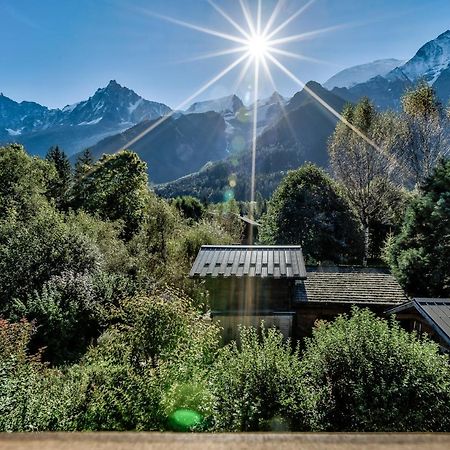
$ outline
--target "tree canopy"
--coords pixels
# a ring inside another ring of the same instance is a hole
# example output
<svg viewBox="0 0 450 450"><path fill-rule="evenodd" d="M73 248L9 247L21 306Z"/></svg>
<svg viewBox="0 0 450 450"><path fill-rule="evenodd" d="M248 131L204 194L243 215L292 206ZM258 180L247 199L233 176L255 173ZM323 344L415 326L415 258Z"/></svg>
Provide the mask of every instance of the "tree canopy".
<svg viewBox="0 0 450 450"><path fill-rule="evenodd" d="M360 255L361 245L361 233L355 216L348 202L338 187L323 170L311 164L307 164L299 169L291 172L284 178L268 203L267 213L263 216L260 237L261 243L285 245L290 244L302 246L305 257L310 261L320 262L329 261L337 262L352 261Z"/></svg>
<svg viewBox="0 0 450 450"><path fill-rule="evenodd" d="M450 297L450 159L437 165L433 173L423 184L407 210L403 224L399 234L391 238L386 249L387 259L395 275L411 295L420 296Z"/></svg>

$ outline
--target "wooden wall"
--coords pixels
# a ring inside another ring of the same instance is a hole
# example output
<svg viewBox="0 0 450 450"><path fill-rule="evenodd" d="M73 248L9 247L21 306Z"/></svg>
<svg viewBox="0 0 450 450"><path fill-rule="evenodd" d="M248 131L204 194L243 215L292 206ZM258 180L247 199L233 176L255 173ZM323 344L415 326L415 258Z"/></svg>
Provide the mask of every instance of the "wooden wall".
<svg viewBox="0 0 450 450"><path fill-rule="evenodd" d="M285 314L281 315L213 315L213 321L218 321L223 329L222 335L225 343L234 340L238 340L239 334L239 326L252 326L258 328L260 327L262 321L264 321L264 326L268 328L271 327L275 327L281 331L286 338L290 337L292 333L293 315Z"/></svg>
<svg viewBox="0 0 450 450"><path fill-rule="evenodd" d="M292 295L294 284L293 280L267 278L267 279L244 277L231 277L227 278L208 278L206 284L210 294L210 306L213 311L241 311L249 314L253 314L259 311L290 311L292 304Z"/></svg>

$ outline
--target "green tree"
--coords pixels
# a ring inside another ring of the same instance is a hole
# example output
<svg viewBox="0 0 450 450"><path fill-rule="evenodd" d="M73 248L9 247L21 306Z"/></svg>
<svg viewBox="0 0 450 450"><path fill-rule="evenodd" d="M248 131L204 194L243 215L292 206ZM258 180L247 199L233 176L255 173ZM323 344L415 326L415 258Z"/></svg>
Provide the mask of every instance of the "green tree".
<svg viewBox="0 0 450 450"><path fill-rule="evenodd" d="M356 105L348 105L343 112L344 119L358 129L361 134L357 133L351 129L342 121L338 122L334 133L329 143L329 150L331 166L335 179L343 186L346 195L355 210L364 230L364 256L363 263L366 264L370 256L371 236L373 228L380 225L395 226L396 211L402 206L402 193L400 189L406 169L393 150L397 141L397 123L393 114L381 114L377 112L373 104L366 98Z"/></svg>
<svg viewBox="0 0 450 450"><path fill-rule="evenodd" d="M417 87L406 92L402 99L403 112L400 116L400 120L403 126L403 131L401 135L401 146L403 159L411 174L410 178L411 184L419 184L432 174L434 167L444 156L448 155L450 143L450 135L449 131L450 123L449 119L438 100L432 87L425 82L421 82Z"/></svg>
<svg viewBox="0 0 450 450"><path fill-rule="evenodd" d="M129 238L138 230L145 217L146 198L148 194L148 185L147 166L135 153L128 151L122 151L112 155L104 155L92 168L88 173L74 184L72 192L71 206L77 209L82 209L91 214L97 215L104 220L120 220L124 222L124 237Z"/></svg>
<svg viewBox="0 0 450 450"><path fill-rule="evenodd" d="M24 222L13 210L6 218L0 220L0 311L3 313L11 311L13 298L23 300L36 289L40 289L52 276L68 271L79 273L96 271L101 265L101 256L95 244L79 232L73 231L64 220L64 216L48 205L36 213L34 217Z"/></svg>
<svg viewBox="0 0 450 450"><path fill-rule="evenodd" d="M437 165L432 175L425 181L416 197L411 203L406 213L403 225L399 234L388 241L386 251L386 257L395 276L411 295L420 296L450 297L450 159Z"/></svg>
<svg viewBox="0 0 450 450"><path fill-rule="evenodd" d="M197 222L202 219L205 212L205 209L203 205L197 198L190 196L182 196L174 199L173 204L183 217Z"/></svg>
<svg viewBox="0 0 450 450"><path fill-rule="evenodd" d="M79 155L75 164L75 169L74 178L78 183L83 177L87 175L92 168L94 162L91 151L88 147Z"/></svg>
<svg viewBox="0 0 450 450"><path fill-rule="evenodd" d="M302 359L302 366L304 370L305 390L312 398L307 403L316 410L316 416L321 416L319 429L330 431L448 431L450 426L450 373L448 356L439 355L438 345L426 339L420 339L414 334L404 331L395 320L388 322L375 316L371 311L354 308L350 318L344 315L329 323L322 322L313 331L313 337L307 340Z"/></svg>
<svg viewBox="0 0 450 450"><path fill-rule="evenodd" d="M348 203L336 184L332 181L324 171L311 164L307 164L299 169L291 172L284 178L268 203L268 212L263 216L260 234L261 243L283 245L294 244L301 245L307 260L311 262L328 261L340 262L349 261L357 257L361 247L361 234L355 217Z"/></svg>
<svg viewBox="0 0 450 450"><path fill-rule="evenodd" d="M26 219L34 216L41 206L47 204L45 196L48 190L48 187L56 176L54 168L48 163L38 158L29 156L21 145L14 144L4 147L0 147L0 218L5 217L9 211L14 210L19 217Z"/></svg>
<svg viewBox="0 0 450 450"><path fill-rule="evenodd" d="M68 193L72 183L72 169L68 158L64 151L60 150L58 146L56 146L49 149L45 158L49 163L53 164L56 170L56 176L50 183L48 189L48 195L55 200L56 206L62 209L66 206Z"/></svg>

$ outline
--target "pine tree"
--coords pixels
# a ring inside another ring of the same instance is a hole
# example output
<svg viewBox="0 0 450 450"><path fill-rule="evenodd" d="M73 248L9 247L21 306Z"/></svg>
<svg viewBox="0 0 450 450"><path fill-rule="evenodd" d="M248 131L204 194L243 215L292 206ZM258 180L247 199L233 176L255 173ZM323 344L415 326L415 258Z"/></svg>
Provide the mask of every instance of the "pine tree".
<svg viewBox="0 0 450 450"><path fill-rule="evenodd" d="M438 297L450 297L450 170L450 159L445 162L441 161L435 168L433 174L420 186L420 195L413 200L406 213L403 225L399 234L388 241L386 251L387 259L394 274L411 296Z"/></svg>
<svg viewBox="0 0 450 450"><path fill-rule="evenodd" d="M75 166L75 180L78 181L90 171L94 163L92 154L90 148L86 148L77 159Z"/></svg>
<svg viewBox="0 0 450 450"><path fill-rule="evenodd" d="M58 146L50 148L46 156L46 160L53 164L56 170L57 176L54 180L51 181L48 191L49 196L55 200L55 203L58 208L63 209L66 203L67 195L72 183L72 169L68 158L64 151L60 150Z"/></svg>

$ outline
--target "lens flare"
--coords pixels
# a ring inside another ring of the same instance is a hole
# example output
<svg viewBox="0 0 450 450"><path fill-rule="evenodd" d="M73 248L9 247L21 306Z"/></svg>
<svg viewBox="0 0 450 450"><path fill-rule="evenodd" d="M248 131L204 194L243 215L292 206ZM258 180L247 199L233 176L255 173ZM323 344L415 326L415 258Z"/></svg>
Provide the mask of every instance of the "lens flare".
<svg viewBox="0 0 450 450"><path fill-rule="evenodd" d="M269 50L268 42L264 35L259 34L254 35L248 40L247 47L248 53L254 57L252 58L259 59L264 58Z"/></svg>
<svg viewBox="0 0 450 450"><path fill-rule="evenodd" d="M257 0L256 13L251 11L245 0L239 0L241 18L234 18L211 0L207 0L213 9L231 26L235 33L208 28L202 25L197 25L181 20L154 13L144 9L136 9L139 13L162 19L174 24L234 43L234 47L207 54L192 60L212 58L228 55L238 54L237 59L208 81L195 92L174 108L172 112L154 122L146 129L118 150L128 148L171 117L175 112L183 109L186 105L240 65L244 63L239 75L237 84L241 84L252 62L254 67L252 93L253 106L252 119L251 147L250 206L249 216L253 220L253 206L255 197L256 163L257 141L258 136L257 121L258 110L257 106L260 80L260 70L262 66L271 84L275 87L268 63L272 65L298 84L317 102L377 150L382 150L360 130L346 120L323 99L319 95L312 91L296 76L285 67L274 55L321 63L324 62L278 47L281 45L313 38L317 36L350 26L346 24L340 24L319 29L305 31L299 34L291 35L281 35L287 26L315 4L316 0L308 0L296 11L283 21L277 22L283 8L285 0L278 0L270 16L264 22L263 17L262 0ZM233 186L229 186L224 193L224 201L234 198ZM249 113L237 113L236 118L243 123L249 118ZM286 112L283 105L283 114L287 120Z"/></svg>

